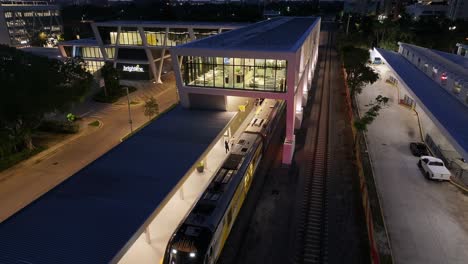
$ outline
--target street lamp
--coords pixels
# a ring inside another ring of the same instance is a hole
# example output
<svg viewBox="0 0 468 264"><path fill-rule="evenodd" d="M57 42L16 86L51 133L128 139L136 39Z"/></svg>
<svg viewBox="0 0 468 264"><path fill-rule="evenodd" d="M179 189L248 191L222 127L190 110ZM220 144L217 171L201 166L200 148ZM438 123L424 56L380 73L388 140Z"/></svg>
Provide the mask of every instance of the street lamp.
<svg viewBox="0 0 468 264"><path fill-rule="evenodd" d="M132 120L130 108L129 92L129 91L128 87L125 87L127 95L128 106L129 122L131 133L133 133Z"/></svg>
<svg viewBox="0 0 468 264"><path fill-rule="evenodd" d="M352 17L351 14L348 14L348 17L346 31L346 35L348 35L348 33L350 18Z"/></svg>

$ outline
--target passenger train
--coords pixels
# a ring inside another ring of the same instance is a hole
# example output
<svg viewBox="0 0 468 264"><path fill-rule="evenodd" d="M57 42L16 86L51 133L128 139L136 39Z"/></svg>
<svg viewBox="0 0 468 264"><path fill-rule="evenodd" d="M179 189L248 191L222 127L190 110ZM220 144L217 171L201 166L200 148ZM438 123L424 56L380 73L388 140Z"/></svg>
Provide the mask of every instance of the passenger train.
<svg viewBox="0 0 468 264"><path fill-rule="evenodd" d="M245 130L235 142L229 154L220 167L207 188L202 194L191 210L175 231L168 243L163 260L163 264L213 264L217 261L250 187L258 165L272 137L272 133L277 125L284 108L284 102L276 100L267 99L261 101L255 110L254 117Z"/></svg>

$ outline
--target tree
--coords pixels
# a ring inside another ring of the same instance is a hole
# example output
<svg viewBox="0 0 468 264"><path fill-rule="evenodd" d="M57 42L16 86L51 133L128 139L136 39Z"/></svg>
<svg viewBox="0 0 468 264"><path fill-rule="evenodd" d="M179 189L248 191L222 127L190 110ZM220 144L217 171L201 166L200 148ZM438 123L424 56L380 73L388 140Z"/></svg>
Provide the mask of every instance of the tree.
<svg viewBox="0 0 468 264"><path fill-rule="evenodd" d="M342 49L342 57L345 69L347 74L346 79L347 83L349 87L351 96L353 97L357 94L361 93L364 86L375 82L378 80L379 76L372 68L366 65L369 58L369 53L367 50L353 47L351 46L347 46Z"/></svg>
<svg viewBox="0 0 468 264"><path fill-rule="evenodd" d="M146 100L144 107L145 110L144 111L145 116L149 116L148 117L150 120L152 116L159 114L159 106L156 100L152 95L148 100Z"/></svg>
<svg viewBox="0 0 468 264"><path fill-rule="evenodd" d="M354 126L358 132L364 132L367 131L368 125L370 125L375 119L379 114L379 111L388 103L389 99L389 98L379 95L375 98L375 101L369 104L371 106L364 115L360 118L354 121ZM356 135L357 137L359 133Z"/></svg>
<svg viewBox="0 0 468 264"><path fill-rule="evenodd" d="M109 96L114 94L118 92L120 89L120 74L118 70L113 67L113 63L111 62L106 62L102 68L101 69L101 74L104 80L104 92L105 96Z"/></svg>
<svg viewBox="0 0 468 264"><path fill-rule="evenodd" d="M18 152L25 148L30 149L35 148L31 139L31 133L41 122L45 114L57 111L67 111L73 102L83 100L93 81L93 76L84 69L84 61L77 58L68 59L64 61L52 60L45 57L41 57L5 46L0 46L0 129L3 135L16 144L15 148Z"/></svg>

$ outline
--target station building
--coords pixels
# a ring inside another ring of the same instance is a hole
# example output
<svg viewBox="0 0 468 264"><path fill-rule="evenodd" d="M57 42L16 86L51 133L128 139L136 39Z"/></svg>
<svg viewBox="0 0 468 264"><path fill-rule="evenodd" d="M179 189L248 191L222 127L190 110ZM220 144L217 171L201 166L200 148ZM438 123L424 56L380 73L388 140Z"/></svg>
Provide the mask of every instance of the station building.
<svg viewBox="0 0 468 264"><path fill-rule="evenodd" d="M185 107L197 108L226 109L230 96L279 99L283 100L287 103L286 120L286 134L283 151L283 163L290 165L294 151L295 140L294 129L300 127L303 114L303 107L306 103L308 92L311 86L313 75L317 62L320 30L320 19L308 17L281 17L263 21L233 31L192 42L172 48L171 52L181 104Z"/></svg>
<svg viewBox="0 0 468 264"><path fill-rule="evenodd" d="M35 45L34 40L41 37L46 43L51 46L55 45L60 36L63 32L63 28L61 19L59 6L51 4L49 1L33 1L11 0L0 0L0 44L16 47L26 47Z"/></svg>
<svg viewBox="0 0 468 264"><path fill-rule="evenodd" d="M317 58L320 18L276 18L193 42L193 46L187 44L171 50L182 105L176 107L149 124L120 144L70 177L0 224L0 263L78 263L137 263L141 264L160 263L171 235L215 176L227 156L225 149L225 138L238 137L250 123L254 114L253 98L268 98L284 100L287 105L287 140L285 144L292 152L294 141L294 124L300 120L305 91L309 89ZM212 49L207 48L205 40L212 45ZM236 106L245 101L241 110ZM202 163L205 170L197 170Z"/></svg>
<svg viewBox="0 0 468 264"><path fill-rule="evenodd" d="M468 164L462 161L468 159L468 58L463 56L403 43L399 43L399 49L398 53L375 48L371 53L371 57L381 57L394 74L387 80L398 87L399 97L399 103L414 109L418 115L422 137L433 153L443 159L448 167L468 185Z"/></svg>
<svg viewBox="0 0 468 264"><path fill-rule="evenodd" d="M88 70L93 73L97 71L103 66L106 61L112 62L115 68L121 70L122 79L129 80L154 80L161 83L160 77L162 72L164 60L170 58L169 49L172 47L228 31L246 25L241 23L227 23L219 22L215 23L191 22L149 21L122 21L118 21L96 22L91 24L92 29L94 34L94 38L73 40L58 43L62 57L82 57L87 63Z"/></svg>

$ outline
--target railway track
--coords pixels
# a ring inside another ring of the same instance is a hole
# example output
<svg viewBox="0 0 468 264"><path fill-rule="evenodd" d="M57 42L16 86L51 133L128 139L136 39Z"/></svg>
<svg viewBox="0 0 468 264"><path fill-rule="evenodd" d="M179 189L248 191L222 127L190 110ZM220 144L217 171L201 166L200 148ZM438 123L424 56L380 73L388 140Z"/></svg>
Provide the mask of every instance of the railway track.
<svg viewBox="0 0 468 264"><path fill-rule="evenodd" d="M324 57L320 62L323 70L322 79L318 82L321 84L317 88L309 118L309 122L314 125L309 128L306 136L305 153L306 157L302 177L305 177L302 202L301 203L296 235L294 263L302 264L317 263L328 263L327 246L327 182L329 154L328 147L330 95L331 49L331 45L333 37L333 33L327 31L327 42L321 50Z"/></svg>

